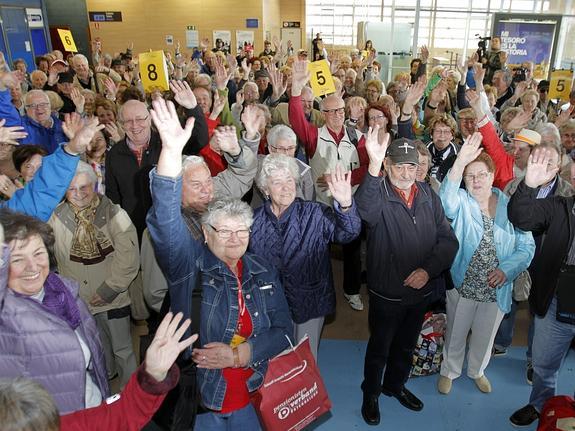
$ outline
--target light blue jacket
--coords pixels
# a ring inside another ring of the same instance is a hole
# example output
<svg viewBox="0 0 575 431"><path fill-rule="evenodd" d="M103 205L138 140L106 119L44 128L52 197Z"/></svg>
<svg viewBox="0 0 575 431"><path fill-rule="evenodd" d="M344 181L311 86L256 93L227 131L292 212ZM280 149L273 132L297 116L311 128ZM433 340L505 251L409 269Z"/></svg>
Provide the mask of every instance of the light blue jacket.
<svg viewBox="0 0 575 431"><path fill-rule="evenodd" d="M450 220L460 245L451 269L451 274L455 287L459 289L462 284L471 259L479 244L483 235L483 222L480 208L476 200L466 191L459 188L459 183L450 182L447 175L440 186L439 194L445 211L446 217ZM531 232L525 232L515 228L509 220L507 215L508 197L498 189L494 188L492 190L497 196L497 205L494 223L494 237L497 256L499 263L498 268L505 273L507 280L497 291L497 302L499 307L503 312L508 313L511 307L513 282L518 275L528 267L534 255L535 245Z"/></svg>

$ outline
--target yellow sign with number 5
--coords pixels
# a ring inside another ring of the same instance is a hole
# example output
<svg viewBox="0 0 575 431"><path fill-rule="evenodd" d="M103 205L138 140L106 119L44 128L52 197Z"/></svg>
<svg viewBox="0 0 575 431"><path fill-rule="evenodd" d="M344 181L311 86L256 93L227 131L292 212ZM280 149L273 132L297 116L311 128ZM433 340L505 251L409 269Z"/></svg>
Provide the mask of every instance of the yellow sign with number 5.
<svg viewBox="0 0 575 431"><path fill-rule="evenodd" d="M548 98L553 99L567 100L571 91L573 78L573 71L569 70L556 70L551 73L550 84Z"/></svg>
<svg viewBox="0 0 575 431"><path fill-rule="evenodd" d="M140 75L145 92L151 92L158 89L165 91L169 90L168 74L164 52L160 50L161 51L152 51L139 54L139 65Z"/></svg>
<svg viewBox="0 0 575 431"><path fill-rule="evenodd" d="M318 97L332 93L336 91L334 83L328 62L325 59L309 63L308 68L311 74L310 81L311 86L314 96Z"/></svg>
<svg viewBox="0 0 575 431"><path fill-rule="evenodd" d="M61 29L57 29L59 36L66 52L76 52L78 51L75 44L72 34L70 30Z"/></svg>

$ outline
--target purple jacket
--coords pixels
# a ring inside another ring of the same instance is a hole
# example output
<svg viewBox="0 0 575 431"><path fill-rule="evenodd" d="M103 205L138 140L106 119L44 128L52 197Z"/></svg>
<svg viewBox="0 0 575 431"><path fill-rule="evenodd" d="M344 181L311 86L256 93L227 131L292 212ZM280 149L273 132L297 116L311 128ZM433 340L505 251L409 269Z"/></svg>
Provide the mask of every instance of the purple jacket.
<svg viewBox="0 0 575 431"><path fill-rule="evenodd" d="M5 247L0 265L0 377L8 378L21 376L31 378L44 386L53 397L61 414L69 413L85 408L85 378L86 368L83 354L77 336L65 321L49 313L35 300L17 296L7 286L9 252ZM85 305L78 295L78 285L71 280L62 278L63 282L76 298L82 322L78 328L90 350L92 355L91 378L100 389L103 398L109 397L109 391L103 353L95 321Z"/></svg>

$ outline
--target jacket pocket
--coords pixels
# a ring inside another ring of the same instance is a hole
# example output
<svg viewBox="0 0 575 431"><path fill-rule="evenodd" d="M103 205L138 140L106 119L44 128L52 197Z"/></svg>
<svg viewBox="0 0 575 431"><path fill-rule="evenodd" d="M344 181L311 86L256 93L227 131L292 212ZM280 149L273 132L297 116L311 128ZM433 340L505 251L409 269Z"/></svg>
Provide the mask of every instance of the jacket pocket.
<svg viewBox="0 0 575 431"><path fill-rule="evenodd" d="M206 304L212 307L218 305L221 300L222 294L225 287L223 278L218 277L207 274L203 274L201 282L202 294L202 304Z"/></svg>

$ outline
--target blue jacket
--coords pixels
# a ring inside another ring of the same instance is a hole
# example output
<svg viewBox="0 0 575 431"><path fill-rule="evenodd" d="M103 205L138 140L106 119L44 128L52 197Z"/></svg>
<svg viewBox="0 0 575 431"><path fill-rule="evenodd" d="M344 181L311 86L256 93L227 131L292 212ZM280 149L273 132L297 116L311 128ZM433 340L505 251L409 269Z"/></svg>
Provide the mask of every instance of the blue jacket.
<svg viewBox="0 0 575 431"><path fill-rule="evenodd" d="M0 202L0 207L4 207L36 217L45 222L50 218L54 210L64 196L75 174L76 167L80 157L67 154L60 146L54 153L43 158L42 166L39 169L31 182L27 183L25 187L16 191L11 198L7 201Z"/></svg>
<svg viewBox="0 0 575 431"><path fill-rule="evenodd" d="M194 240L181 215L182 177L170 178L158 175L154 167L150 174L153 205L147 217L147 225L154 244L157 260L168 281L172 312L183 312L184 318L200 319L200 342L202 346L211 342L230 344L235 331L239 313L237 279L225 263L219 259L200 241ZM252 319L253 331L247 341L252 349L249 366L255 372L247 383L249 392L254 391L263 383L269 360L289 346L288 339L293 333L293 325L278 273L265 260L247 252L242 258L243 269L242 284L246 306ZM198 376L203 405L211 410L221 410L226 390L226 383L221 370L198 369ZM201 286L201 316L192 316L192 292Z"/></svg>
<svg viewBox="0 0 575 431"><path fill-rule="evenodd" d="M11 101L9 90L0 91L0 118L7 120L4 126L22 126L29 135L20 141L23 144L33 144L38 145L45 149L50 154L54 152L61 143L68 142L68 138L65 135L62 129L62 122L56 115L52 115L53 125L51 128L47 128L38 123L27 116L20 116L19 112L13 105Z"/></svg>
<svg viewBox="0 0 575 431"><path fill-rule="evenodd" d="M405 305L417 304L427 300L432 300L443 296L445 292L444 272L450 267L458 247L458 241L446 218L439 198L427 183L416 182L417 192L411 209L407 207L387 178L375 177L367 173L361 185L354 196L361 218L367 225L367 267L368 289L374 294L386 300L400 302ZM414 289L404 285L404 280L417 268L423 268L429 275L429 282L422 289Z"/></svg>
<svg viewBox="0 0 575 431"><path fill-rule="evenodd" d="M336 211L322 203L306 201L296 198L279 219L273 214L269 201L255 211L249 250L264 258L278 269L281 277L294 322L303 323L311 319L327 315L335 311L335 297L329 245L333 241L341 243L350 242L358 236L361 230L361 221L355 205L346 213L341 212L336 202Z"/></svg>
<svg viewBox="0 0 575 431"><path fill-rule="evenodd" d="M497 302L499 307L504 313L508 313L511 307L513 282L521 272L527 269L534 255L535 245L532 234L515 228L508 218L507 209L509 198L497 188L491 189L497 196L497 205L494 223L494 236L496 252L499 263L499 268L505 273L507 280L505 284L497 289ZM459 187L459 182L454 183L446 176L441 185L439 193L447 217L451 220L451 224L461 245L453 263L451 270L452 279L456 288L460 288L462 284L471 259L480 242L483 235L483 222L480 208L476 200L466 191Z"/></svg>

